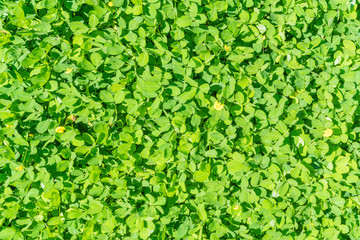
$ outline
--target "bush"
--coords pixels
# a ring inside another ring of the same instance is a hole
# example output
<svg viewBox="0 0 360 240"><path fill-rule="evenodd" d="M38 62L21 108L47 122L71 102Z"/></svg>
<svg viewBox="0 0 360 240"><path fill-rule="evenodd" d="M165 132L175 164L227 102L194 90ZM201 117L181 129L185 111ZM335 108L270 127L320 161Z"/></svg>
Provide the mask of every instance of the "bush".
<svg viewBox="0 0 360 240"><path fill-rule="evenodd" d="M161 0L9 0L0 2L0 224L0 239L211 239L360 239L359 208L359 170L360 94L359 21L356 1L338 0L228 0L224 1L196 0L169 1Z"/></svg>

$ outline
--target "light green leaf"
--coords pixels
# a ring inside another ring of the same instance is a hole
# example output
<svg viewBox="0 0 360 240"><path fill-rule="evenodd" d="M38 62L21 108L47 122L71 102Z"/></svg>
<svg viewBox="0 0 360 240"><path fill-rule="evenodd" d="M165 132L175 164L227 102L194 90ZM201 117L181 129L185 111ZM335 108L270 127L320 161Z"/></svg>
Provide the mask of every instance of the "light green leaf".
<svg viewBox="0 0 360 240"><path fill-rule="evenodd" d="M88 28L84 23L77 21L69 23L71 31L73 31L75 35L85 33L88 31Z"/></svg>
<svg viewBox="0 0 360 240"><path fill-rule="evenodd" d="M149 60L149 56L147 52L143 52L139 55L138 62L139 66L142 67L148 64Z"/></svg>
<svg viewBox="0 0 360 240"><path fill-rule="evenodd" d="M201 171L196 171L193 175L194 180L199 182L203 182L207 180L210 174L209 172Z"/></svg>
<svg viewBox="0 0 360 240"><path fill-rule="evenodd" d="M3 229L0 231L0 239L8 240L13 239L13 236L14 238L16 231L12 228L8 227Z"/></svg>
<svg viewBox="0 0 360 240"><path fill-rule="evenodd" d="M191 25L192 21L192 20L189 16L185 15L181 16L179 19L178 18L176 22L179 27L187 27Z"/></svg>
<svg viewBox="0 0 360 240"><path fill-rule="evenodd" d="M113 95L108 91L104 90L100 92L100 99L106 103L114 102L114 100Z"/></svg>

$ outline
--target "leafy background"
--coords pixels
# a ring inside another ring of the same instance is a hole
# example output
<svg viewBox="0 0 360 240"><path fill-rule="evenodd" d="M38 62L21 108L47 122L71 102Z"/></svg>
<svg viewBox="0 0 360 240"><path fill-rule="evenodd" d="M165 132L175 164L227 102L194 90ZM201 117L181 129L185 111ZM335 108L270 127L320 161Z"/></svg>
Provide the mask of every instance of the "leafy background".
<svg viewBox="0 0 360 240"><path fill-rule="evenodd" d="M180 1L162 0L24 0L14 1L2 0L0 4L0 140L0 239L291 239L360 239L359 200L359 117L360 45L357 1L333 0L184 0ZM225 105L221 111L214 108L216 100ZM322 136L327 129L332 130L330 136Z"/></svg>

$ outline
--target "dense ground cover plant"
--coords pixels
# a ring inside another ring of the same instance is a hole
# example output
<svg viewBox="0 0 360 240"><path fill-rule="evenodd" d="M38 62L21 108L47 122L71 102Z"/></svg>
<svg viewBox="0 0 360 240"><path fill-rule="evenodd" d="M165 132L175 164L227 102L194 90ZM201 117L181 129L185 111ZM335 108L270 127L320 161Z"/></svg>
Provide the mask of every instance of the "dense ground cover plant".
<svg viewBox="0 0 360 240"><path fill-rule="evenodd" d="M199 0L29 0L11 1L2 0L0 6L0 239L292 239L360 239L359 198L359 121L360 43L357 5L355 1L335 0L230 0L223 1Z"/></svg>

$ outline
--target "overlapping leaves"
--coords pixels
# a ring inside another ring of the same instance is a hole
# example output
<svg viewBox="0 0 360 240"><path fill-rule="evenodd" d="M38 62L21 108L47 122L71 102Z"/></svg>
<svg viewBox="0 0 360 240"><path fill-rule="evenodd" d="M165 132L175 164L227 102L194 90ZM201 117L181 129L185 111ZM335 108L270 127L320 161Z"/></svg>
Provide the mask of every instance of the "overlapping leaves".
<svg viewBox="0 0 360 240"><path fill-rule="evenodd" d="M341 0L282 1L228 0L224 1L100 0L22 0L0 2L0 128L0 224L1 239L307 239L358 239L360 235L357 217L359 213L358 182L359 132L359 37L357 3Z"/></svg>

